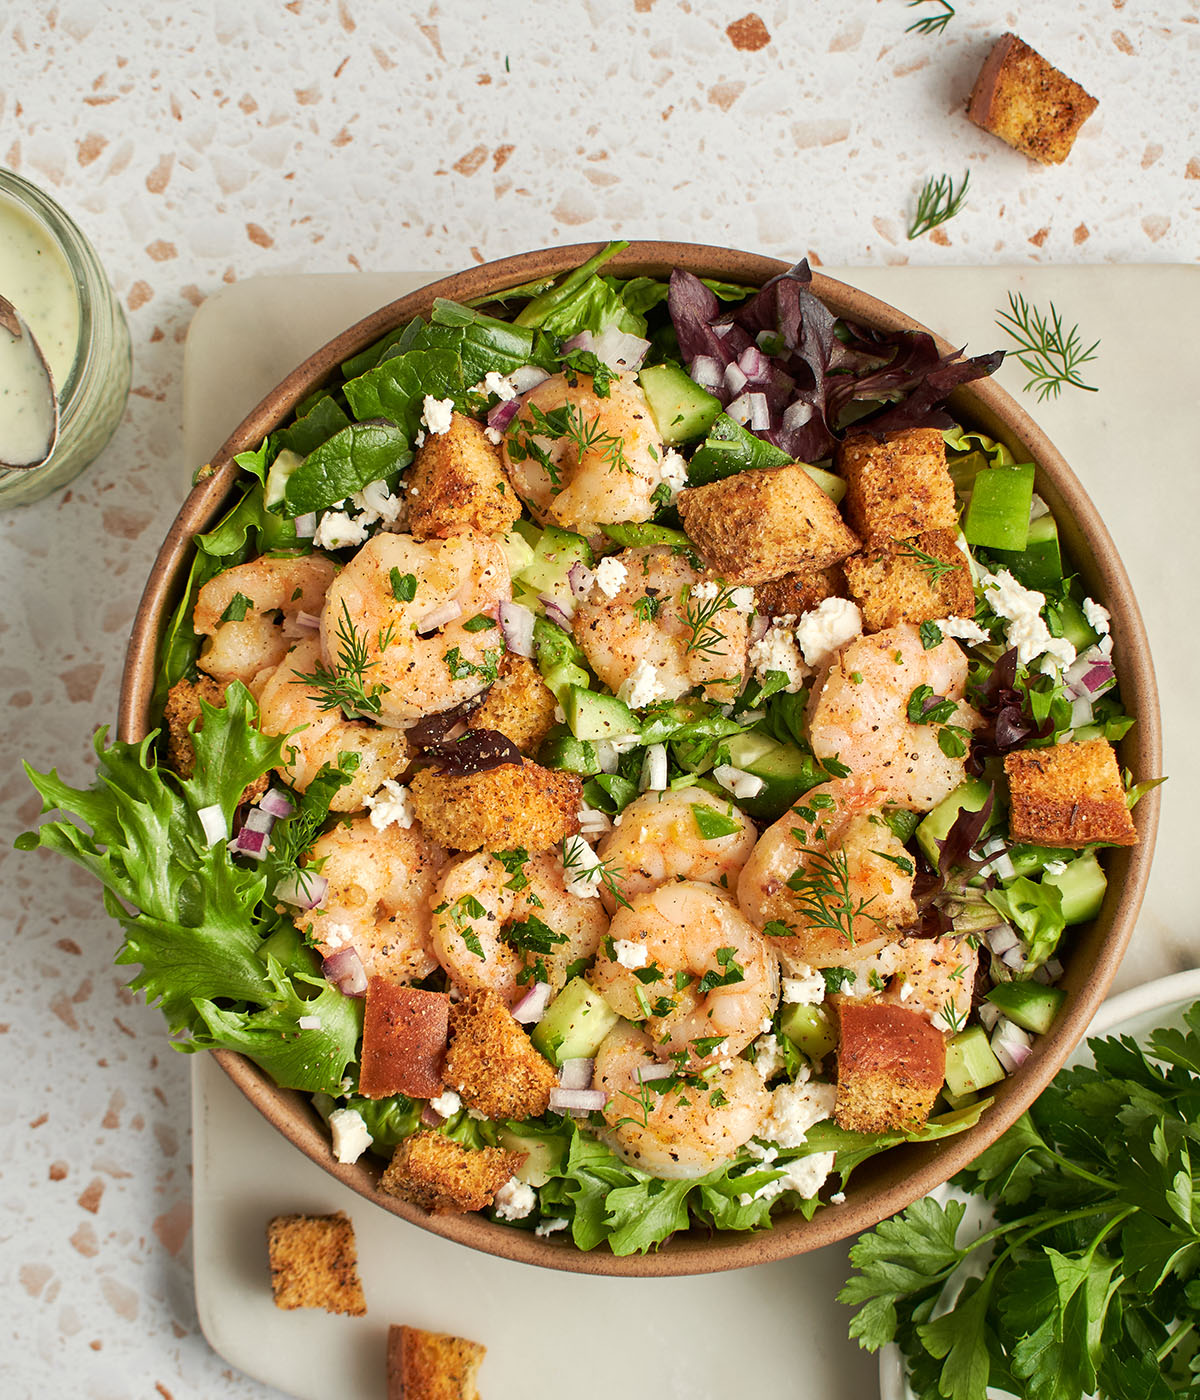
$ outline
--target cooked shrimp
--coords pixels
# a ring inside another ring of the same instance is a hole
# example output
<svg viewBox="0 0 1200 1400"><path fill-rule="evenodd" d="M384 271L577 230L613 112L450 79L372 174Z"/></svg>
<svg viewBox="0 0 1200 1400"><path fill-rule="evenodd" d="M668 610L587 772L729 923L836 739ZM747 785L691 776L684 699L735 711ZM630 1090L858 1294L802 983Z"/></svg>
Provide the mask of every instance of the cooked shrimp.
<svg viewBox="0 0 1200 1400"><path fill-rule="evenodd" d="M573 632L595 672L610 689L641 707L636 693L638 674L652 678L654 699L676 699L695 686L704 686L708 699L731 700L740 692L747 659L749 614L753 608L753 589L729 589L702 575L684 556L663 545L626 550L614 557L625 573L619 591L611 598L596 585L576 609Z"/></svg>
<svg viewBox="0 0 1200 1400"><path fill-rule="evenodd" d="M579 897L565 890L562 860L557 852L545 852L520 861L517 853L503 853L505 861L485 851L456 860L444 873L434 897L432 936L436 957L460 994L481 988L494 991L510 1003L518 999L531 979L548 982L556 992L568 981L568 971L589 962L608 928L608 918L598 899Z"/></svg>
<svg viewBox="0 0 1200 1400"><path fill-rule="evenodd" d="M674 791L646 793L625 807L620 822L601 841L596 852L612 873L615 885L625 900L677 879L705 882L733 891L740 871L758 839L754 823L731 802L698 787ZM696 808L709 810L736 823L736 829L728 834L705 838L699 826ZM606 888L601 895L611 911L617 905L612 892Z"/></svg>
<svg viewBox="0 0 1200 1400"><path fill-rule="evenodd" d="M961 702L950 723L970 730L981 722L977 712L962 702L969 666L964 652L951 638L926 651L915 626L906 623L854 640L841 649L811 696L807 717L810 743L817 758L836 758L856 771L874 773L885 787L888 803L915 811L930 811L964 780L966 755L948 758L939 745L940 724L914 723L907 718L908 699L919 686L929 685L934 695Z"/></svg>
<svg viewBox="0 0 1200 1400"><path fill-rule="evenodd" d="M445 538L418 542L406 534L382 533L367 541L329 588L321 620L322 643L328 664L379 700L382 719L403 722L448 709L476 695L495 680L505 647L497 626L470 631L464 626L477 616L495 613L498 603L511 599L511 583L504 552L493 539L462 527ZM425 620L448 617L427 637L417 632Z"/></svg>
<svg viewBox="0 0 1200 1400"><path fill-rule="evenodd" d="M336 570L335 564L320 553L303 556L281 557L264 556L221 572L200 588L193 613L194 630L207 638L197 666L220 680L248 682L264 669L279 664L291 644L273 614L278 613L289 619L300 613L318 614ZM223 622L227 612L235 614Z"/></svg>
<svg viewBox="0 0 1200 1400"><path fill-rule="evenodd" d="M737 895L741 910L758 929L775 922L794 931L790 934L770 934L769 939L787 970L842 964L848 950L870 952L896 937L896 928L914 922L917 913L911 897L913 867L901 844L880 815L884 799L883 787L870 775L855 775L815 787L763 834L739 876Z"/></svg>
<svg viewBox="0 0 1200 1400"><path fill-rule="evenodd" d="M323 658L320 640L315 634L295 644L276 668L256 678L253 686L260 708L259 728L266 734L289 736L284 746L285 764L276 771L292 786L303 793L324 764L338 764L339 755L350 752L359 756L359 764L350 781L336 792L330 804L333 812L357 811L363 808L365 798L376 792L386 779L393 778L404 768L410 748L403 732L361 720L347 720L339 706L323 710L320 696L300 678L312 675Z"/></svg>
<svg viewBox="0 0 1200 1400"><path fill-rule="evenodd" d="M587 535L596 533L600 523L650 520L658 505L650 498L661 481L665 449L645 397L633 373L612 378L606 398L594 393L591 376L579 375L573 385L561 373L546 380L524 395L519 417L506 436L503 449L504 464L515 489L539 524L551 524ZM541 414L563 419L566 432L555 438L544 431L547 425ZM548 456L550 470L525 446L529 442Z"/></svg>
<svg viewBox="0 0 1200 1400"><path fill-rule="evenodd" d="M939 938L908 938L887 945L871 957L849 955L842 964L855 973L855 981L844 990L856 1000L871 995L873 990L882 985L881 1002L905 1006L931 1018L939 1017L941 1029L955 1031L965 1026L970 1014L979 952L964 936L947 935Z"/></svg>
<svg viewBox="0 0 1200 1400"><path fill-rule="evenodd" d="M737 1055L761 1032L764 1019L773 1015L779 995L779 965L774 952L726 894L708 884L683 882L664 885L635 897L614 915L605 945L589 977L617 1012L628 1020L642 1022L661 1056L686 1053L692 1065L705 1065Z"/></svg>
<svg viewBox="0 0 1200 1400"><path fill-rule="evenodd" d="M293 916L299 930L310 929L318 949L324 957L350 945L355 949L368 973L407 983L420 981L438 967L430 939L430 897L448 855L415 825L406 830L394 824L377 831L368 817L359 816L319 837L309 853L309 865L320 863L320 872L329 882L321 908Z"/></svg>
<svg viewBox="0 0 1200 1400"><path fill-rule="evenodd" d="M662 1081L640 1082L637 1071L657 1065L651 1039L640 1029L622 1021L603 1041L595 1058L594 1085L609 1094L603 1113L609 1128L602 1135L614 1151L631 1166L660 1178L675 1179L698 1177L729 1161L758 1131L770 1108L771 1096L757 1071L745 1059L729 1059L703 1072L704 1087L689 1082L664 1089Z"/></svg>

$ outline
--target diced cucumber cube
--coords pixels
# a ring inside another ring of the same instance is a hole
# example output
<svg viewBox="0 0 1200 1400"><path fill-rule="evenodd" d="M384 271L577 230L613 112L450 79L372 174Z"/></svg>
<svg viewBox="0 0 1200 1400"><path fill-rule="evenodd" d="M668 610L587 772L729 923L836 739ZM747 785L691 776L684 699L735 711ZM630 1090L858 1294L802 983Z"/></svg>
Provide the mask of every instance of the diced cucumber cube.
<svg viewBox="0 0 1200 1400"><path fill-rule="evenodd" d="M560 701L565 712L567 724L575 738L583 740L610 740L639 735L640 723L626 704L617 697L591 691L577 685L567 687Z"/></svg>
<svg viewBox="0 0 1200 1400"><path fill-rule="evenodd" d="M498 1144L507 1150L525 1154L525 1161L514 1171L518 1179L535 1188L542 1186L556 1174L561 1163L563 1152L562 1145L541 1137L527 1136L502 1127L498 1132Z"/></svg>
<svg viewBox="0 0 1200 1400"><path fill-rule="evenodd" d="M1088 852L1068 862L1065 870L1058 873L1045 873L1042 878L1042 884L1059 888L1062 898L1062 914L1067 925L1077 924L1097 917L1102 906L1107 884L1106 877L1095 852Z"/></svg>
<svg viewBox="0 0 1200 1400"><path fill-rule="evenodd" d="M958 1099L1001 1081L1005 1076L1005 1071L991 1049L987 1034L981 1026L975 1025L952 1037L946 1046L946 1060L945 1083L948 1091Z"/></svg>
<svg viewBox="0 0 1200 1400"><path fill-rule="evenodd" d="M1035 1034L1047 1034L1067 995L1063 989L1045 985L1029 979L999 984L988 993L987 1000L993 1003L1016 1025Z"/></svg>
<svg viewBox="0 0 1200 1400"><path fill-rule="evenodd" d="M785 1007L780 1018L780 1026L783 1033L801 1052L813 1061L819 1061L833 1049L837 1042L837 1033L829 1013L820 1005L793 1003Z"/></svg>
<svg viewBox="0 0 1200 1400"><path fill-rule="evenodd" d="M552 1064L561 1065L566 1059L593 1058L605 1038L621 1019L601 994L582 977L574 977L551 1003L531 1034L532 1043Z"/></svg>
<svg viewBox="0 0 1200 1400"><path fill-rule="evenodd" d="M1029 588L1044 593L1062 583L1064 575L1057 525L1052 515L1046 514L1033 521L1029 526L1026 545L1023 551L993 550L997 567L1007 568L1020 583Z"/></svg>
<svg viewBox="0 0 1200 1400"><path fill-rule="evenodd" d="M981 471L975 478L971 498L963 525L964 536L971 545L1024 552L1027 544L1035 470L1033 464L1017 464Z"/></svg>
<svg viewBox="0 0 1200 1400"><path fill-rule="evenodd" d="M721 401L693 381L681 366L663 364L644 368L639 375L640 384L663 442L670 446L690 441L705 435L722 411Z"/></svg>

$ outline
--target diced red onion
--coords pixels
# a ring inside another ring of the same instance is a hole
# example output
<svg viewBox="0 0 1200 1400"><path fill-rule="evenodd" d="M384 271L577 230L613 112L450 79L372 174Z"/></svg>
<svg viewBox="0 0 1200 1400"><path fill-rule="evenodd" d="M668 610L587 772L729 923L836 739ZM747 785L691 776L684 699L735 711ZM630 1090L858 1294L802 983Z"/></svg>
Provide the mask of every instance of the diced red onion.
<svg viewBox="0 0 1200 1400"><path fill-rule="evenodd" d="M728 321L713 323L710 327L711 331L719 338L724 339L732 331L733 327L732 322Z"/></svg>
<svg viewBox="0 0 1200 1400"><path fill-rule="evenodd" d="M518 394L524 394L550 377L547 371L535 365L525 365L513 370L507 377Z"/></svg>
<svg viewBox="0 0 1200 1400"><path fill-rule="evenodd" d="M550 1091L549 1108L558 1112L585 1113L602 1110L607 1102L607 1095L603 1090L554 1088Z"/></svg>
<svg viewBox="0 0 1200 1400"><path fill-rule="evenodd" d="M674 1066L670 1064L639 1065L635 1070L634 1077L638 1083L650 1083L671 1077L675 1072Z"/></svg>
<svg viewBox="0 0 1200 1400"><path fill-rule="evenodd" d="M418 635L426 636L436 632L462 615L463 609L460 603L450 600L424 615L417 624Z"/></svg>
<svg viewBox="0 0 1200 1400"><path fill-rule="evenodd" d="M643 762L640 784L641 791L664 792L668 785L668 758L665 744L654 744L647 747Z"/></svg>
<svg viewBox="0 0 1200 1400"><path fill-rule="evenodd" d="M1014 929L1006 923L1002 923L995 927L988 930L984 936L986 942L989 948L996 956L1000 956L1012 949L1020 945L1020 938Z"/></svg>
<svg viewBox="0 0 1200 1400"><path fill-rule="evenodd" d="M1093 710L1091 700L1085 696L1081 696L1073 700L1070 721L1070 728L1077 729L1089 725L1093 719Z"/></svg>
<svg viewBox="0 0 1200 1400"><path fill-rule="evenodd" d="M736 363L731 363L725 367L723 374L723 386L728 393L735 396L740 395L748 382L747 377Z"/></svg>
<svg viewBox="0 0 1200 1400"><path fill-rule="evenodd" d="M319 630L321 624L321 620L319 615L307 612L301 611L294 615L295 624L300 627L306 630L313 631Z"/></svg>
<svg viewBox="0 0 1200 1400"><path fill-rule="evenodd" d="M423 1125L433 1128L436 1128L442 1125L446 1120L427 1102L423 1109L420 1120Z"/></svg>
<svg viewBox="0 0 1200 1400"><path fill-rule="evenodd" d="M228 829L224 814L219 805L210 805L197 810L197 815L205 835L206 845L210 847L228 838Z"/></svg>
<svg viewBox="0 0 1200 1400"><path fill-rule="evenodd" d="M752 644L762 639L770 629L771 619L764 614L755 614L751 620L749 628L749 640Z"/></svg>
<svg viewBox="0 0 1200 1400"><path fill-rule="evenodd" d="M261 798L258 805L273 817L278 819L290 816L295 808L291 797L280 789L270 788Z"/></svg>
<svg viewBox="0 0 1200 1400"><path fill-rule="evenodd" d="M535 616L531 610L520 604L505 601L499 604L499 624L507 649L511 652L524 657L532 657L534 653L533 637L534 633Z"/></svg>
<svg viewBox="0 0 1200 1400"><path fill-rule="evenodd" d="M295 534L298 539L311 539L315 534L317 523L317 515L314 511L297 517L293 520Z"/></svg>
<svg viewBox="0 0 1200 1400"><path fill-rule="evenodd" d="M322 965L322 972L325 978L345 995L357 998L365 997L368 985L367 973L356 949L351 945L338 950L324 959Z"/></svg>
<svg viewBox="0 0 1200 1400"><path fill-rule="evenodd" d="M568 352L573 351L594 351L594 338L591 330L583 330L567 340L564 344L563 349Z"/></svg>
<svg viewBox="0 0 1200 1400"><path fill-rule="evenodd" d="M639 369L650 346L649 341L631 333L622 331L615 325L609 325L595 338L591 348L598 358L612 369L618 371Z"/></svg>
<svg viewBox="0 0 1200 1400"><path fill-rule="evenodd" d="M505 431L510 423L520 410L521 405L519 398L500 401L488 410L486 422L489 428L501 432Z"/></svg>
<svg viewBox="0 0 1200 1400"><path fill-rule="evenodd" d="M584 838L605 835L614 828L611 818L601 810L584 805L579 811L580 833Z"/></svg>
<svg viewBox="0 0 1200 1400"><path fill-rule="evenodd" d="M806 425L813 415L814 409L812 404L798 400L788 406L783 412L781 425L784 432L796 431Z"/></svg>
<svg viewBox="0 0 1200 1400"><path fill-rule="evenodd" d="M751 401L754 396L753 393L747 392L739 395L730 401L726 408L726 412L730 418L743 426L747 426L751 416Z"/></svg>
<svg viewBox="0 0 1200 1400"><path fill-rule="evenodd" d="M538 981L533 983L525 994L513 1007L511 1013L516 1020L523 1024L534 1024L539 1021L545 1012L551 997L550 983Z"/></svg>
<svg viewBox="0 0 1200 1400"><path fill-rule="evenodd" d="M737 798L750 799L758 795L764 787L764 779L728 764L722 764L713 768L713 776L719 784Z"/></svg>
<svg viewBox="0 0 1200 1400"><path fill-rule="evenodd" d="M574 597L581 602L588 597L595 582L595 573L581 562L577 562L570 567L567 575Z"/></svg>
<svg viewBox="0 0 1200 1400"><path fill-rule="evenodd" d="M559 600L543 595L539 599L545 610L545 614L548 620L567 631L571 631L573 614L568 612Z"/></svg>
<svg viewBox="0 0 1200 1400"><path fill-rule="evenodd" d="M761 382L766 380L771 370L771 365L768 358L757 345L751 345L744 350L738 360L738 366L750 381Z"/></svg>
<svg viewBox="0 0 1200 1400"><path fill-rule="evenodd" d="M566 1090L577 1090L591 1088L594 1070L594 1060L590 1058L575 1058L563 1061L559 1070L559 1087Z"/></svg>
<svg viewBox="0 0 1200 1400"><path fill-rule="evenodd" d="M1007 1072L1012 1073L1027 1061L1031 1053L1033 1043L1032 1036L1005 1018L1001 1018L997 1023L991 1037L990 1044L993 1052Z"/></svg>
<svg viewBox="0 0 1200 1400"><path fill-rule="evenodd" d="M771 419L769 407L766 395L761 392L755 392L747 395L750 411L749 426L752 430L759 431L769 428L771 424Z"/></svg>
<svg viewBox="0 0 1200 1400"><path fill-rule="evenodd" d="M1001 1015L1000 1008L993 1003L985 1000L980 1005L978 1009L979 1020L986 1030L990 1032L995 1026Z"/></svg>
<svg viewBox="0 0 1200 1400"><path fill-rule="evenodd" d="M274 897L299 909L308 910L318 907L326 895L328 888L328 878L314 872L301 872L297 871L282 878L276 885L273 892Z"/></svg>
<svg viewBox="0 0 1200 1400"><path fill-rule="evenodd" d="M257 833L268 834L271 830L276 819L271 813L259 806L253 808L248 812L242 829Z"/></svg>
<svg viewBox="0 0 1200 1400"><path fill-rule="evenodd" d="M1082 678L1080 684L1087 695L1094 697L1112 684L1115 679L1115 668L1109 660L1094 664Z"/></svg>
<svg viewBox="0 0 1200 1400"><path fill-rule="evenodd" d="M689 376L695 383L709 391L714 391L723 386L723 371L720 363L716 358L708 356L696 356L688 367Z"/></svg>
<svg viewBox="0 0 1200 1400"><path fill-rule="evenodd" d="M602 773L610 775L618 772L621 751L612 741L606 740L596 740L597 759Z"/></svg>
<svg viewBox="0 0 1200 1400"><path fill-rule="evenodd" d="M1027 961L1023 945L1019 945L1000 955L1000 962L1014 974L1019 974L1023 972Z"/></svg>
<svg viewBox="0 0 1200 1400"><path fill-rule="evenodd" d="M232 854L245 855L257 860L263 860L267 852L267 833L253 831L243 827L234 840L229 843L229 849Z"/></svg>

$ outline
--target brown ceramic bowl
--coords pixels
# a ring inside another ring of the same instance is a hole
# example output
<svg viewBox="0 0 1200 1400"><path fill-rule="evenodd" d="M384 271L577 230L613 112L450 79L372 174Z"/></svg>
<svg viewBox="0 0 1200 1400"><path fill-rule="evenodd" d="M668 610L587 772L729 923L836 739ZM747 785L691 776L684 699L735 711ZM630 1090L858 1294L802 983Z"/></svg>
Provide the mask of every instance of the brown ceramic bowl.
<svg viewBox="0 0 1200 1400"><path fill-rule="evenodd" d="M372 1162L339 1166L331 1156L325 1129L304 1094L279 1088L250 1061L233 1052L216 1052L222 1068L265 1117L314 1162L378 1206L449 1239L509 1259L568 1271L629 1276L665 1276L724 1270L796 1255L860 1233L944 1182L1001 1134L1047 1085L1082 1036L1114 975L1133 927L1148 876L1158 816L1156 791L1138 806L1139 846L1108 852L1108 892L1099 918L1071 938L1062 985L1069 991L1065 1008L1021 1070L1003 1082L977 1127L941 1142L900 1147L868 1162L854 1174L844 1206L819 1209L812 1221L785 1215L767 1232L742 1235L693 1231L678 1235L655 1254L617 1258L604 1250L582 1253L561 1236L541 1239L470 1214L433 1216L377 1190L380 1168ZM300 365L238 425L213 459L214 473L190 492L158 555L132 630L120 700L119 727L123 740L141 740L153 725L150 709L159 637L185 583L194 534L210 528L226 505L237 473L231 458L256 445L345 360L417 314L428 315L435 296L466 301L570 269L598 251L599 245L578 245L529 253L473 268L394 301L352 326ZM1037 490L1050 505L1090 593L1109 606L1118 640L1122 697L1138 722L1121 746L1121 761L1141 779L1161 772L1160 714L1146 633L1124 569L1105 527L1074 474L1046 436L1010 396L985 379L955 392L950 404L958 417L1006 443L1018 459L1037 463ZM610 273L664 275L677 265L703 275L756 286L787 269L780 261L735 250L689 244L636 242L606 267ZM818 273L812 287L835 313L889 330L921 327L901 311Z"/></svg>

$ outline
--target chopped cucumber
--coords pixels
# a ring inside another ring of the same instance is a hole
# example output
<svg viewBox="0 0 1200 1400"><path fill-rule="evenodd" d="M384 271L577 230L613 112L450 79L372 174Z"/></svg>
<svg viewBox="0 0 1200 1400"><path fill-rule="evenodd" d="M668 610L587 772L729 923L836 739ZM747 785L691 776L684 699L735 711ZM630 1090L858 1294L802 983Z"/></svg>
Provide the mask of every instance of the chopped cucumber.
<svg viewBox="0 0 1200 1400"><path fill-rule="evenodd" d="M565 696L573 689L587 690L591 678L583 669L569 662L564 662L547 667L543 672L543 680L560 705L565 705Z"/></svg>
<svg viewBox="0 0 1200 1400"><path fill-rule="evenodd" d="M538 665L544 671L554 665L569 663L581 668L587 663L585 654L569 633L546 619L538 617L534 625L534 641Z"/></svg>
<svg viewBox="0 0 1200 1400"><path fill-rule="evenodd" d="M979 472L975 479L963 526L965 537L970 544L987 548L1024 551L1027 545L1035 469L1033 464L1017 464Z"/></svg>
<svg viewBox="0 0 1200 1400"><path fill-rule="evenodd" d="M565 725L555 725L543 740L538 752L537 761L544 767L591 776L601 772L596 744L591 741L577 739Z"/></svg>
<svg viewBox="0 0 1200 1400"><path fill-rule="evenodd" d="M991 1049L986 1031L977 1024L952 1037L946 1045L946 1062L945 1079L946 1087L957 1099L1001 1081L1005 1076L1005 1071Z"/></svg>
<svg viewBox="0 0 1200 1400"><path fill-rule="evenodd" d="M1046 864L1063 860L1063 853L1061 848L1032 845L1014 845L1007 852L1016 876L1031 876L1042 870Z"/></svg>
<svg viewBox="0 0 1200 1400"><path fill-rule="evenodd" d="M815 758L795 745L780 743L760 733L747 733L732 736L722 744L729 754L729 762L734 767L759 777L763 782L763 789L752 798L738 799L738 805L749 815L760 819L775 820L791 807L804 793L828 779Z"/></svg>
<svg viewBox="0 0 1200 1400"><path fill-rule="evenodd" d="M568 577L571 567L578 562L590 568L594 558L590 545L583 536L551 526L544 527L534 542L530 540L530 531L519 528L526 522L518 522L517 533L533 546L533 558L514 579L538 595L552 598L569 612L574 608L574 597Z"/></svg>
<svg viewBox="0 0 1200 1400"><path fill-rule="evenodd" d="M801 1052L813 1061L819 1061L833 1049L837 1042L837 1034L831 1017L824 1007L816 1005L793 1003L785 1006L780 1019L780 1030Z"/></svg>
<svg viewBox="0 0 1200 1400"><path fill-rule="evenodd" d="M302 465L304 459L299 453L285 448L277 454L268 471L264 486L264 505L269 511L284 504L288 478Z"/></svg>
<svg viewBox="0 0 1200 1400"><path fill-rule="evenodd" d="M695 548L682 531L648 522L605 523L600 528L609 538L624 548L632 548L657 545L667 545L680 552L692 554Z"/></svg>
<svg viewBox="0 0 1200 1400"><path fill-rule="evenodd" d="M1090 851L1068 863L1066 869L1056 874L1048 873L1043 875L1042 884L1059 888L1062 898L1062 914L1067 925L1077 924L1098 917L1106 890L1106 877L1095 853Z"/></svg>
<svg viewBox="0 0 1200 1400"><path fill-rule="evenodd" d="M896 838L903 844L907 844L922 821L922 814L901 809L895 809L883 812L883 819Z"/></svg>
<svg viewBox="0 0 1200 1400"><path fill-rule="evenodd" d="M964 454L949 454L948 469L959 498L966 500L970 495L976 479L979 474L990 469L991 464L988 455L981 451L971 451Z"/></svg>
<svg viewBox="0 0 1200 1400"><path fill-rule="evenodd" d="M542 1186L558 1173L563 1153L562 1145L542 1137L526 1136L506 1128L498 1130L498 1144L507 1150L525 1154L525 1161L514 1171L518 1179L535 1188Z"/></svg>
<svg viewBox="0 0 1200 1400"><path fill-rule="evenodd" d="M997 568L1007 568L1020 583L1043 594L1061 584L1064 574L1057 525L1052 515L1046 514L1033 521L1029 526L1025 548L1021 552L997 548L992 551Z"/></svg>
<svg viewBox="0 0 1200 1400"><path fill-rule="evenodd" d="M500 543L506 557L511 578L516 578L534 561L534 549L531 543L520 533L514 529L502 537Z"/></svg>
<svg viewBox="0 0 1200 1400"><path fill-rule="evenodd" d="M1099 635L1088 623L1081 605L1069 596L1057 605L1064 637L1073 644L1078 652L1082 652L1096 643L1099 639Z"/></svg>
<svg viewBox="0 0 1200 1400"><path fill-rule="evenodd" d="M681 366L662 364L644 368L639 375L640 384L661 437L667 445L681 444L704 436L722 411L721 401L693 381Z"/></svg>
<svg viewBox="0 0 1200 1400"><path fill-rule="evenodd" d="M937 869L939 852L937 842L945 840L962 809L978 813L983 807L992 788L983 779L969 779L957 788L925 817L916 828L916 839L927 860ZM985 832L995 824L997 815L993 809L985 826Z"/></svg>
<svg viewBox="0 0 1200 1400"><path fill-rule="evenodd" d="M640 731L639 722L624 701L614 696L591 691L576 684L567 687L560 701L566 714L566 722L572 734L580 740L609 740L638 735Z"/></svg>
<svg viewBox="0 0 1200 1400"><path fill-rule="evenodd" d="M602 995L581 977L574 977L551 1003L531 1034L532 1044L551 1062L558 1065L569 1059L594 1057L602 1042L620 1019Z"/></svg>
<svg viewBox="0 0 1200 1400"><path fill-rule="evenodd" d="M836 504L840 504L846 494L847 484L843 478L821 468L805 463L799 463L805 472Z"/></svg>
<svg viewBox="0 0 1200 1400"><path fill-rule="evenodd" d="M1048 986L1029 979L999 984L988 993L987 1000L995 1005L1016 1025L1035 1034L1046 1034L1066 999L1067 993L1060 988Z"/></svg>

